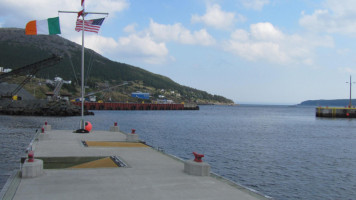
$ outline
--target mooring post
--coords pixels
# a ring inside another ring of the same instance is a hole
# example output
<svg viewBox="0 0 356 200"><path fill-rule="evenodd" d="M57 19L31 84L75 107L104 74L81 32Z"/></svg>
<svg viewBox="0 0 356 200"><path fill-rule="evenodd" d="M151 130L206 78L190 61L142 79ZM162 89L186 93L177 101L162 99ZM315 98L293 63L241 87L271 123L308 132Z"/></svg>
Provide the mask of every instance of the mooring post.
<svg viewBox="0 0 356 200"><path fill-rule="evenodd" d="M110 132L119 132L119 127L117 122L114 122L114 126L111 126L110 128Z"/></svg>
<svg viewBox="0 0 356 200"><path fill-rule="evenodd" d="M127 134L127 136L126 141L131 142L139 142L139 136L140 135L136 134L136 129L132 129L131 132L131 134Z"/></svg>
<svg viewBox="0 0 356 200"><path fill-rule="evenodd" d="M202 161L202 159L204 156L203 154L199 154L195 152L193 152L193 154L195 158L194 160L188 160L184 162L184 172L190 175L201 176L209 176L210 174L210 166L209 164Z"/></svg>

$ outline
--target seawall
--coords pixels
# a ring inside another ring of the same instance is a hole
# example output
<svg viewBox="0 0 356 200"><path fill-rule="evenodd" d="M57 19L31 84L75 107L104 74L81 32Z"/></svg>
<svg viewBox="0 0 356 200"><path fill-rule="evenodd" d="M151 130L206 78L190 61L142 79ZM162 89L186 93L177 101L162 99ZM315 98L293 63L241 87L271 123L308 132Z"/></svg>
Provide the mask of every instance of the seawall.
<svg viewBox="0 0 356 200"><path fill-rule="evenodd" d="M87 110L199 110L199 106L195 104L188 104L190 103L184 104L162 104L142 103L127 103L107 102L103 103L91 102L85 102L83 107ZM81 106L81 102L73 102L71 103L80 107Z"/></svg>
<svg viewBox="0 0 356 200"><path fill-rule="evenodd" d="M316 117L321 117L338 118L356 118L356 108L351 108L333 107L317 107L316 110Z"/></svg>

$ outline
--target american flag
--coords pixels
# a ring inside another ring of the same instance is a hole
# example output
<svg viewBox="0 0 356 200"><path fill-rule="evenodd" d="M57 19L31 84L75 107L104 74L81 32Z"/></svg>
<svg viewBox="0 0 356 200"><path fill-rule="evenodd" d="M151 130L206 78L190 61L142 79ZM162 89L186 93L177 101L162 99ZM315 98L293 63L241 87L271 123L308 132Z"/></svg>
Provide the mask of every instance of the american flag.
<svg viewBox="0 0 356 200"><path fill-rule="evenodd" d="M105 18L101 18L99 19L85 20L84 23L84 30L90 32L98 33L101 25L103 22ZM76 25L75 30L79 32L80 31L82 30L83 22L84 21L78 18L76 22Z"/></svg>

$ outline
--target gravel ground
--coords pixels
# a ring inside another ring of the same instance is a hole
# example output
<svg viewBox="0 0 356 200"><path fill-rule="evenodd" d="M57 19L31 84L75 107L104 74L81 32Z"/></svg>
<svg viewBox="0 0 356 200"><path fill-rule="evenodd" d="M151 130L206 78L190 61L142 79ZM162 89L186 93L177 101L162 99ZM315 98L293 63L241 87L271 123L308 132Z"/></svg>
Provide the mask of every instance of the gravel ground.
<svg viewBox="0 0 356 200"><path fill-rule="evenodd" d="M16 84L10 84L5 82L1 82L3 83L0 83L0 95L6 95L4 94L9 93L15 90L18 85ZM22 88L19 92L18 95L22 97L23 100L34 100L35 98L28 92L26 90Z"/></svg>

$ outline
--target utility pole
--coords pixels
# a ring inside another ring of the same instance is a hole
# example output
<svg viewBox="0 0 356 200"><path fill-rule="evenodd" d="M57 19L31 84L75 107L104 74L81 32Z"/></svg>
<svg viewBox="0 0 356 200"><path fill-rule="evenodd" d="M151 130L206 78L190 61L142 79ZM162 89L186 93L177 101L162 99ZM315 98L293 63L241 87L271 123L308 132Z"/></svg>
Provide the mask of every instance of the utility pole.
<svg viewBox="0 0 356 200"><path fill-rule="evenodd" d="M350 81L345 83L349 83L349 91L350 89L349 94L349 106L347 107L351 108L352 106L352 96L351 98L352 90L352 83L356 83L351 81L353 80L352 79L350 74Z"/></svg>

